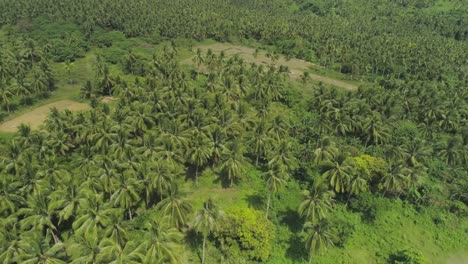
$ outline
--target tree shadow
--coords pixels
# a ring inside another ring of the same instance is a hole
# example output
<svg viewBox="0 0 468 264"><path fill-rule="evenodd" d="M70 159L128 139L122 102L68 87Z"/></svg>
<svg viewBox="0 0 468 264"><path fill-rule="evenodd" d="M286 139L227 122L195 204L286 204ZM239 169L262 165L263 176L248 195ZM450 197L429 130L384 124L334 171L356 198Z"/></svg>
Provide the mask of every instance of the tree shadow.
<svg viewBox="0 0 468 264"><path fill-rule="evenodd" d="M188 229L184 238L184 244L188 246L192 251L193 252L195 252L196 257L201 260L202 256L201 255L200 245L202 244L202 240L200 236L192 229Z"/></svg>
<svg viewBox="0 0 468 264"><path fill-rule="evenodd" d="M289 208L285 211L278 212L278 218L280 219L280 223L284 225L288 226L289 230L294 233L301 232L302 230L302 223L303 225L301 218L296 210L291 210L293 209Z"/></svg>
<svg viewBox="0 0 468 264"><path fill-rule="evenodd" d="M252 209L260 210L264 209L265 202L264 201L264 197L258 194L249 194L251 195L247 195L244 199L248 204L249 208L254 208Z"/></svg>
<svg viewBox="0 0 468 264"><path fill-rule="evenodd" d="M295 263L305 263L307 260L307 255L304 244L300 235L298 234L294 234L289 238L288 242L289 246L286 251L286 255Z"/></svg>

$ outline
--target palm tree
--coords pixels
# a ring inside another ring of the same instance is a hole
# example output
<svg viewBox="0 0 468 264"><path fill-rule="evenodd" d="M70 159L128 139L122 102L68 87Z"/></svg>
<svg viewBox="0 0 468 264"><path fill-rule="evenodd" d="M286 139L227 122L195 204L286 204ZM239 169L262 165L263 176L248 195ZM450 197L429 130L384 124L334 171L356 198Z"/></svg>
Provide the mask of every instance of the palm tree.
<svg viewBox="0 0 468 264"><path fill-rule="evenodd" d="M270 159L268 163L269 166L273 166L284 169L287 169L291 171L296 168L296 161L294 156L292 152L293 144L292 146L292 142L293 141L288 138L283 138L276 144L274 144L273 150L272 150L270 155Z"/></svg>
<svg viewBox="0 0 468 264"><path fill-rule="evenodd" d="M99 244L99 238L96 236L87 237L74 235L69 239L67 240L66 247L67 255L71 257L72 261L69 263L76 264L80 264L97 263L98 256L101 251L101 248Z"/></svg>
<svg viewBox="0 0 468 264"><path fill-rule="evenodd" d="M24 253L21 247L21 236L22 232L19 227L18 218L15 216L11 215L7 217L0 218L0 262L5 263L13 263L18 260L17 257L23 253Z"/></svg>
<svg viewBox="0 0 468 264"><path fill-rule="evenodd" d="M2 106L6 108L8 113L10 112L11 101L13 94L9 89L5 88L1 88L0 91L0 99Z"/></svg>
<svg viewBox="0 0 468 264"><path fill-rule="evenodd" d="M401 194L401 193L406 186L407 184L408 179L409 169L404 166L404 164L400 163L394 163L396 164L391 164L388 172L386 173L382 179L382 185L384 189L384 191L383 195L385 195L387 191L389 191L393 193Z"/></svg>
<svg viewBox="0 0 468 264"><path fill-rule="evenodd" d="M92 191L88 191L88 192L84 194L85 199L83 203L79 205L77 213L78 217L76 219L73 223L72 227L77 235L81 235L87 238L98 235L100 231L111 223L112 218L119 210L111 207L110 203L105 203L103 198L103 194L97 194Z"/></svg>
<svg viewBox="0 0 468 264"><path fill-rule="evenodd" d="M149 178L147 182L151 187L151 189L155 191L159 195L159 199L163 201L163 196L169 191L172 185L173 181L173 176L169 167L166 163L160 160L152 163L150 163L150 173L146 176Z"/></svg>
<svg viewBox="0 0 468 264"><path fill-rule="evenodd" d="M201 49L199 47L196 52L196 54L193 58L193 60L192 58L193 63L197 65L198 69L200 69L200 66L205 62L205 58L203 54Z"/></svg>
<svg viewBox="0 0 468 264"><path fill-rule="evenodd" d="M313 223L317 223L326 217L327 213L332 210L334 193L328 190L324 185L319 183L315 183L309 191L304 191L304 197L303 202L299 205L298 212L300 216L304 218L308 222Z"/></svg>
<svg viewBox="0 0 468 264"><path fill-rule="evenodd" d="M106 238L102 240L100 244L101 250L97 258L97 263L122 264L137 264L142 263L144 256L140 252L142 246L136 241L131 241L127 242L123 245L114 240Z"/></svg>
<svg viewBox="0 0 468 264"><path fill-rule="evenodd" d="M338 153L338 149L333 141L328 137L323 137L318 141L316 149L313 152L313 163L317 165L325 161L332 161L337 154Z"/></svg>
<svg viewBox="0 0 468 264"><path fill-rule="evenodd" d="M65 264L66 262L60 259L64 257L65 249L65 244L60 242L53 245L54 246L49 246L47 237L43 238L38 232L33 232L35 233L30 233L24 236L20 242L20 246L22 250L22 254L18 258L20 263L30 263L53 264Z"/></svg>
<svg viewBox="0 0 468 264"><path fill-rule="evenodd" d="M351 176L354 172L354 168L353 160L349 158L342 154L337 155L332 161L325 163L323 167L325 171L322 175L323 178L328 179L330 185L334 188L335 192L340 193L345 192L348 186Z"/></svg>
<svg viewBox="0 0 468 264"><path fill-rule="evenodd" d="M404 147L406 155L406 161L409 167L410 166L417 166L421 164L424 164L425 162L430 156L432 152L432 149L425 141L417 138L413 140L404 145Z"/></svg>
<svg viewBox="0 0 468 264"><path fill-rule="evenodd" d="M221 169L227 177L230 182L230 187L233 187L234 180L239 179L244 171L244 164L246 163L246 159L243 155L243 150L241 146L240 142L237 141L231 144L230 150L224 153L223 158Z"/></svg>
<svg viewBox="0 0 468 264"><path fill-rule="evenodd" d="M180 229L187 224L187 219L188 215L192 210L192 206L187 200L183 198L178 194L177 187L173 187L173 189L170 193L168 197L159 202L156 208L160 213L161 217L168 217L170 224Z"/></svg>
<svg viewBox="0 0 468 264"><path fill-rule="evenodd" d="M265 174L266 183L268 191L268 194L266 208L266 217L268 217L272 195L277 192L280 188L284 186L289 175L280 170L270 168Z"/></svg>
<svg viewBox="0 0 468 264"><path fill-rule="evenodd" d="M161 221L151 220L145 223L143 231L144 231L143 235L144 234L142 242L142 247L145 254L143 261L145 263L152 263L156 260L158 260L158 263L179 263L178 250L179 246L182 236L176 228L169 227L164 219Z"/></svg>
<svg viewBox="0 0 468 264"><path fill-rule="evenodd" d="M360 193L368 191L368 181L369 175L363 174L362 172L360 173L358 172L351 176L351 177L347 185L347 189L348 195L346 204L348 204L350 199L351 195L356 195Z"/></svg>
<svg viewBox="0 0 468 264"><path fill-rule="evenodd" d="M309 259L308 263L311 264L313 255L318 253L321 251L334 246L334 240L336 239L334 234L326 221L322 220L317 223L313 223L309 222L305 224L305 228L308 234L306 240L306 247L309 253Z"/></svg>
<svg viewBox="0 0 468 264"><path fill-rule="evenodd" d="M57 190L53 192L50 196L51 200L49 204L49 208L53 209L54 211L58 211L59 220L59 224L64 221L68 220L72 217L76 215L76 212L79 206L79 204L84 203L84 198L79 195L79 191L77 186L73 183Z"/></svg>
<svg viewBox="0 0 468 264"><path fill-rule="evenodd" d="M310 79L310 73L308 72L303 72L303 73L300 77L303 84L304 86Z"/></svg>
<svg viewBox="0 0 468 264"><path fill-rule="evenodd" d="M114 179L115 190L110 197L110 202L112 202L116 207L125 208L128 212L129 219L132 220L132 207L139 201L140 201L141 183L134 175L135 174L128 172L130 173L121 173L117 175L116 179Z"/></svg>
<svg viewBox="0 0 468 264"><path fill-rule="evenodd" d="M467 154L464 152L463 147L463 141L461 137L455 137L457 136L453 137L452 137L445 142L445 144L440 144L439 146L439 150L437 154L448 164L451 165L456 165L462 163L462 162Z"/></svg>
<svg viewBox="0 0 468 264"><path fill-rule="evenodd" d="M59 230L54 222L52 217L54 213L53 209L49 207L46 196L45 195L39 194L34 194L29 197L27 203L27 207L21 208L18 212L18 214L24 216L20 223L22 228L22 229L26 230L30 229L41 230L45 229L53 238L56 244L61 242L60 237Z"/></svg>
<svg viewBox="0 0 468 264"><path fill-rule="evenodd" d="M206 263L205 262L206 250L206 240L209 235L213 232L218 229L219 222L224 216L224 212L218 209L217 207L211 199L209 199L203 204L203 208L196 213L193 225L194 230L199 233L203 236L203 245L202 260L202 264Z"/></svg>
<svg viewBox="0 0 468 264"><path fill-rule="evenodd" d="M252 152L255 156L255 162L257 166L261 157L265 157L269 154L270 148L271 150L273 140L272 139L267 132L267 128L265 123L263 122L259 122L255 129L254 133L252 135L249 140Z"/></svg>
<svg viewBox="0 0 468 264"><path fill-rule="evenodd" d="M192 141L192 144L189 150L188 158L189 162L196 166L195 167L196 171L195 174L196 184L198 187L198 177L199 167L203 166L208 160L209 159L211 155L209 146L209 142L207 138L201 134L197 134Z"/></svg>

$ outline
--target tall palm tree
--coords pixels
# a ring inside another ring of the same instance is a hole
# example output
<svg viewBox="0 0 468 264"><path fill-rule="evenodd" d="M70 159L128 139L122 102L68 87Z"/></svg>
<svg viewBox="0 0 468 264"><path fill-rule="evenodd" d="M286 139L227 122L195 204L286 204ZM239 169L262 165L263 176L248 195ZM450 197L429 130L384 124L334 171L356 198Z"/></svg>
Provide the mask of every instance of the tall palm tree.
<svg viewBox="0 0 468 264"><path fill-rule="evenodd" d="M24 216L20 223L22 228L22 229L26 230L30 229L41 230L45 229L53 238L56 244L61 242L60 237L59 230L54 222L53 218L54 212L52 208L50 208L45 195L39 194L35 194L30 196L27 202L27 207L21 208L18 212L18 214Z"/></svg>
<svg viewBox="0 0 468 264"><path fill-rule="evenodd" d="M193 58L192 60L197 66L199 70L200 68L200 66L205 62L205 58L203 54L201 49L199 47L196 52L196 54Z"/></svg>
<svg viewBox="0 0 468 264"><path fill-rule="evenodd" d="M323 167L325 171L322 175L322 177L328 180L330 184L337 193L341 193L345 192L348 187L348 184L352 175L353 175L355 167L354 168L353 160L349 158L342 154L337 155L332 161L325 163Z"/></svg>
<svg viewBox="0 0 468 264"><path fill-rule="evenodd" d="M180 229L187 224L188 214L192 211L192 207L190 203L179 195L176 187L172 187L176 190L171 191L168 197L159 202L156 208L160 213L162 217L167 217L172 225Z"/></svg>
<svg viewBox="0 0 468 264"><path fill-rule="evenodd" d="M308 222L313 223L317 223L326 217L327 213L332 210L334 193L328 190L324 184L315 183L309 191L304 191L304 197L303 202L299 205L298 212L300 216L304 218Z"/></svg>
<svg viewBox="0 0 468 264"><path fill-rule="evenodd" d="M105 203L103 198L103 194L96 194L92 191L89 191L84 195L86 198L83 203L79 205L77 213L78 213L78 217L76 219L73 223L72 227L77 235L81 235L87 237L97 236L103 229L111 223L113 215L116 215L120 210L113 208L109 203Z"/></svg>
<svg viewBox="0 0 468 264"><path fill-rule="evenodd" d="M49 245L47 237L43 237L37 232L33 232L35 233L30 233L24 236L20 243L20 246L23 252L18 257L20 263L62 264L67 263L60 258L65 258L65 244L61 242L57 243L52 246Z"/></svg>
<svg viewBox="0 0 468 264"><path fill-rule="evenodd" d="M305 224L305 229L307 230L306 245L309 255L309 259L308 263L311 264L312 262L313 255L318 253L321 251L325 250L330 247L333 247L334 245L335 236L333 232L326 221L322 220L314 224L314 223L309 222Z"/></svg>
<svg viewBox="0 0 468 264"><path fill-rule="evenodd" d="M338 149L333 141L328 137L323 137L318 141L316 149L313 152L313 163L317 165L325 161L332 161L337 154L338 153Z"/></svg>
<svg viewBox="0 0 468 264"><path fill-rule="evenodd" d="M10 112L11 101L13 96L13 94L9 89L5 88L1 88L0 91L0 101L2 105L2 106L6 108L8 113Z"/></svg>
<svg viewBox="0 0 468 264"><path fill-rule="evenodd" d="M246 164L246 160L243 154L243 150L240 142L236 141L230 145L230 150L224 153L223 158L221 169L225 174L230 183L230 187L232 187L235 180L240 178L242 173L244 172L244 164Z"/></svg>
<svg viewBox="0 0 468 264"><path fill-rule="evenodd" d="M106 238L102 240L100 244L101 250L97 257L97 262L103 263L116 264L137 264L141 263L144 258L143 254L140 253L142 245L135 241L131 241L127 242L123 245L114 240Z"/></svg>
<svg viewBox="0 0 468 264"><path fill-rule="evenodd" d="M217 207L211 199L209 199L203 204L203 208L196 213L193 225L194 230L199 233L203 236L203 245L202 260L202 264L206 263L205 262L206 252L206 241L208 236L214 231L218 229L219 224L220 220L224 217L224 212L218 209Z"/></svg>
<svg viewBox="0 0 468 264"><path fill-rule="evenodd" d="M210 152L209 141L206 137L201 134L199 134L195 136L195 137L192 141L191 148L190 146L188 157L189 162L196 166L195 170L196 168L195 174L196 184L198 187L198 179L199 167L200 167L206 164L206 163L210 157L211 153Z"/></svg>
<svg viewBox="0 0 468 264"><path fill-rule="evenodd" d="M400 163L394 163L396 164L391 164L389 170L384 176L382 179L382 185L384 189L384 191L383 195L385 195L388 191L399 195L404 189L407 185L408 177L408 175L410 171L404 164Z"/></svg>
<svg viewBox="0 0 468 264"><path fill-rule="evenodd" d="M276 193L279 189L285 185L286 185L286 182L289 175L285 173L281 170L271 168L264 174L268 191L268 194L266 208L266 217L268 217L272 195Z"/></svg>
<svg viewBox="0 0 468 264"><path fill-rule="evenodd" d="M152 263L156 260L160 263L179 263L179 258L178 253L179 243L181 242L182 236L176 228L170 227L168 225L164 219L160 221L154 219L145 223L143 231L144 231L144 234L142 242L143 251L145 254L143 261L145 263Z"/></svg>
<svg viewBox="0 0 468 264"><path fill-rule="evenodd" d="M125 208L128 212L129 219L132 220L132 208L139 200L140 202L141 183L135 176L134 174L129 171L128 173L121 173L117 175L117 178L113 179L114 183L115 189L110 197L110 202L112 202L116 207Z"/></svg>

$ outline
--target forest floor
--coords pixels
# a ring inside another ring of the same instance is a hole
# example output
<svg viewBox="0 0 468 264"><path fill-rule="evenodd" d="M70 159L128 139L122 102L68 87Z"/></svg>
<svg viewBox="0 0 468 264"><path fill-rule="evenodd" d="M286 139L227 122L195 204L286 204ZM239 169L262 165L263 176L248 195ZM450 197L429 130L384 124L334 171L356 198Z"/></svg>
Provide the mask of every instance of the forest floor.
<svg viewBox="0 0 468 264"><path fill-rule="evenodd" d="M73 111L77 111L86 110L90 108L89 104L81 103L69 100L61 100L55 102L44 105L36 108L28 112L14 118L1 124L0 125L0 132L10 132L12 133L17 131L17 127L22 123L30 125L32 129L37 129L46 119L50 111L50 109L55 108L60 111L67 109Z"/></svg>
<svg viewBox="0 0 468 264"><path fill-rule="evenodd" d="M300 79L304 72L309 72L310 79L330 85L349 90L356 90L359 86L344 81L312 73L310 71L317 71L323 69L323 67L300 59L287 59L282 55L275 63L278 65L283 65L289 67L289 76L294 79ZM265 65L269 65L273 64L273 60L269 57L268 57L266 52L260 51L255 56L255 49L253 48L242 46L225 43L216 43L214 44L195 46L193 50L197 50L199 48L205 53L209 49L217 53L224 51L227 56L231 56L238 55L248 63L253 63ZM182 61L185 64L193 64L191 57Z"/></svg>

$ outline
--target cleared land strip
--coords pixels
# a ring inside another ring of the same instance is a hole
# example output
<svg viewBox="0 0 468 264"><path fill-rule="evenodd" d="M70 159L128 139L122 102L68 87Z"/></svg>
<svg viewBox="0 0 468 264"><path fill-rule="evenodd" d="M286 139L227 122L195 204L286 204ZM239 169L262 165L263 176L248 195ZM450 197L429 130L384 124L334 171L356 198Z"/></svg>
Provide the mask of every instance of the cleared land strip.
<svg viewBox="0 0 468 264"><path fill-rule="evenodd" d="M34 109L15 118L0 124L0 131L5 132L16 132L19 125L23 123L30 125L32 129L37 129L46 119L51 109L55 107L60 111L67 109L71 111L78 111L90 109L90 106L87 104L77 102L70 100L63 100L47 104Z"/></svg>
<svg viewBox="0 0 468 264"><path fill-rule="evenodd" d="M232 56L237 54L248 63L252 63L268 65L272 63L271 58L267 57L264 52L260 52L254 57L255 49L247 47L221 43L216 43L216 44L196 46L195 50L199 48L205 52L209 49L218 53L222 51L228 56ZM294 79L299 79L303 72L312 69L318 69L322 67L320 66L303 60L295 59L286 60L284 57L280 57L276 63L280 65L288 66L290 70L289 76ZM323 82L323 83L350 90L356 90L358 86L339 80L315 74L309 74L310 78L317 81ZM183 63L192 63L191 59L187 59Z"/></svg>

